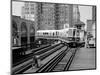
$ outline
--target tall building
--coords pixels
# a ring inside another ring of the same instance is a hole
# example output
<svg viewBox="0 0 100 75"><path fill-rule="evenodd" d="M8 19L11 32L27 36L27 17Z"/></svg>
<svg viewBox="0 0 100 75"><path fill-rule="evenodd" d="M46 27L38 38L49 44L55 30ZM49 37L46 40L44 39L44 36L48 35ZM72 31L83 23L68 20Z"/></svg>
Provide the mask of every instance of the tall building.
<svg viewBox="0 0 100 75"><path fill-rule="evenodd" d="M73 5L71 3L69 6L69 27L73 27Z"/></svg>
<svg viewBox="0 0 100 75"><path fill-rule="evenodd" d="M78 5L73 5L73 26L76 28L84 30L85 25L80 19L80 14Z"/></svg>
<svg viewBox="0 0 100 75"><path fill-rule="evenodd" d="M34 21L35 19L36 6L36 3L32 2L25 2L23 8L22 6L22 11L21 15L22 13L21 18L23 18L29 20L30 20Z"/></svg>
<svg viewBox="0 0 100 75"><path fill-rule="evenodd" d="M79 10L78 5L73 5L73 22L77 22L80 21L80 14Z"/></svg>
<svg viewBox="0 0 100 75"><path fill-rule="evenodd" d="M78 5L66 4L50 3L46 3L38 2L39 3L31 2L25 2L24 6L22 8L22 15L21 17L25 19L35 21L35 24L37 25L34 25L38 27L35 27L39 30L51 30L58 29L56 30L60 29L64 29L63 28L76 26L78 28L83 27L81 26L85 24L84 23L80 21L80 14L79 10Z"/></svg>
<svg viewBox="0 0 100 75"><path fill-rule="evenodd" d="M69 11L70 9L69 5L62 4L58 4L46 3L38 3L38 8L37 6L38 10L38 14L37 15L38 19L37 17L38 21L38 29L45 30L51 30L58 29L56 30L61 29L65 28L64 27L64 25L68 25L72 23L70 23L72 20L73 19L69 16L73 14Z"/></svg>
<svg viewBox="0 0 100 75"><path fill-rule="evenodd" d="M55 9L54 4L46 3L42 3L42 8L41 12L42 10L41 15L41 23L42 29L47 30L54 30L55 28L55 11L54 7Z"/></svg>
<svg viewBox="0 0 100 75"><path fill-rule="evenodd" d="M88 19L87 22L87 30L88 32L92 32L92 26L93 28L96 24L96 6L92 6L92 19Z"/></svg>
<svg viewBox="0 0 100 75"><path fill-rule="evenodd" d="M87 32L92 32L92 26L94 21L90 19L88 20L87 21Z"/></svg>
<svg viewBox="0 0 100 75"><path fill-rule="evenodd" d="M39 2L38 4L37 2L36 12L37 12L36 16L37 26L38 30L51 30L58 29L56 30L61 29L63 29L67 27L71 27L76 26L78 28L82 28L80 27L84 26L84 23L80 21L80 14L79 10L78 5L66 4L50 3L43 3Z"/></svg>
<svg viewBox="0 0 100 75"><path fill-rule="evenodd" d="M96 6L92 6L92 20L96 21Z"/></svg>
<svg viewBox="0 0 100 75"><path fill-rule="evenodd" d="M59 12L58 10L59 18L58 16L59 20L58 22L60 23L58 25L59 29L64 29L64 25L67 25L69 24L69 5L61 4L59 4ZM66 27L67 26L65 26L65 27Z"/></svg>
<svg viewBox="0 0 100 75"><path fill-rule="evenodd" d="M96 37L96 6L93 6L92 9L92 20L94 21L92 27L92 34L95 39Z"/></svg>

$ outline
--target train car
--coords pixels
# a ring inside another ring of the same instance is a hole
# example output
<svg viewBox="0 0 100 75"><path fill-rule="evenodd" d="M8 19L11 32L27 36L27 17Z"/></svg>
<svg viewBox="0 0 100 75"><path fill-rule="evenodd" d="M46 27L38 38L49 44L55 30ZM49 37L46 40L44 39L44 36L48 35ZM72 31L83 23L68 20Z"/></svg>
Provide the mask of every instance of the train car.
<svg viewBox="0 0 100 75"><path fill-rule="evenodd" d="M38 30L36 34L36 36L38 39L42 39L41 42L42 44L43 42L50 43L60 42L66 44L67 44L72 47L75 47L80 45L84 43L84 31L76 28L65 28L67 29L55 30ZM42 41L45 39L47 41Z"/></svg>
<svg viewBox="0 0 100 75"><path fill-rule="evenodd" d="M85 45L84 36L84 30L82 30L75 28L67 28L69 29L64 29L63 31L64 35L63 33L64 37L61 38L65 40L63 41L66 41L68 45L72 47L76 47L81 45ZM65 36L65 34L66 34L66 35Z"/></svg>
<svg viewBox="0 0 100 75"><path fill-rule="evenodd" d="M56 30L38 30L36 34L36 38L39 40L39 44L47 44L50 43L48 44L52 43L50 44L57 42L58 41L58 37L57 34L58 36L58 31Z"/></svg>

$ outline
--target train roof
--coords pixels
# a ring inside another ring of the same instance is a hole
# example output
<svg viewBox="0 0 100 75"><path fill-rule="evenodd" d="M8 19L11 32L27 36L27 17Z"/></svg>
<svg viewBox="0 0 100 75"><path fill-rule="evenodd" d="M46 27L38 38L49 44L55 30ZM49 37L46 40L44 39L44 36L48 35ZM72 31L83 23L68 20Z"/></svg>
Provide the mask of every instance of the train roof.
<svg viewBox="0 0 100 75"><path fill-rule="evenodd" d="M74 29L80 30L81 29L74 28L70 27L72 28L68 28L57 30L39 30L36 32L50 32L61 31L65 30Z"/></svg>
<svg viewBox="0 0 100 75"><path fill-rule="evenodd" d="M53 32L58 31L60 30L39 30L36 32Z"/></svg>

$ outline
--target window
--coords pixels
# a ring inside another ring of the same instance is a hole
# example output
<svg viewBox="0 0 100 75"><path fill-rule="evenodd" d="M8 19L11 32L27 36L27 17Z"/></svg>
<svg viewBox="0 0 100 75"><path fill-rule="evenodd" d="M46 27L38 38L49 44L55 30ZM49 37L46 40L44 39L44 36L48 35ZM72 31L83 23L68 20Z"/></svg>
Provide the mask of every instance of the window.
<svg viewBox="0 0 100 75"><path fill-rule="evenodd" d="M54 32L53 35L54 37Z"/></svg>
<svg viewBox="0 0 100 75"><path fill-rule="evenodd" d="M75 35L75 29L73 29L73 38Z"/></svg>

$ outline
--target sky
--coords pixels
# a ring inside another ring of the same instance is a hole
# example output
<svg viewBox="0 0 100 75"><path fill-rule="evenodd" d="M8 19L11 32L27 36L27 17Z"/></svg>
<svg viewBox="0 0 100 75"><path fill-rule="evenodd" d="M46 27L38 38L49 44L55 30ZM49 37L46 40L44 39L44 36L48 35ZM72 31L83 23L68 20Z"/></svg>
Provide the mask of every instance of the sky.
<svg viewBox="0 0 100 75"><path fill-rule="evenodd" d="M86 21L87 19L91 19L92 17L92 6L85 6L81 5L79 6L80 16L80 20L86 24L87 24ZM24 4L24 2L17 2L13 1L12 4L12 14L17 16L21 16L21 8Z"/></svg>
<svg viewBox="0 0 100 75"><path fill-rule="evenodd" d="M18 2L12 1L12 14L17 16L21 16L21 8L24 4L24 2Z"/></svg>
<svg viewBox="0 0 100 75"><path fill-rule="evenodd" d="M92 6L79 6L80 16L80 20L86 24L86 20L88 19L92 19Z"/></svg>

